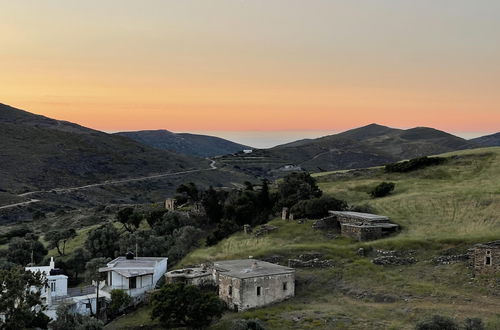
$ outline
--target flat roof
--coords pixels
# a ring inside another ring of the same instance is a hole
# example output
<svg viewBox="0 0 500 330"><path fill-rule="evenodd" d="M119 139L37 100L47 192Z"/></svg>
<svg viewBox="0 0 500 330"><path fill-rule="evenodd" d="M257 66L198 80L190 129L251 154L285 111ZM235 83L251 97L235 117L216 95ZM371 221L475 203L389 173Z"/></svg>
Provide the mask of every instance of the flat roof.
<svg viewBox="0 0 500 330"><path fill-rule="evenodd" d="M238 278L248 278L283 274L294 273L295 269L255 259L239 259L233 260L217 261L213 263L213 267L225 275Z"/></svg>
<svg viewBox="0 0 500 330"><path fill-rule="evenodd" d="M172 278L176 277L193 278L209 276L211 275L210 271L206 269L204 269L200 267L201 268L189 268L179 269L167 272L165 276Z"/></svg>
<svg viewBox="0 0 500 330"><path fill-rule="evenodd" d="M357 212L347 211L329 211L329 214L335 215L339 215L347 217L354 218L367 221L380 221L382 220L389 221L389 219L387 216L383 216L374 214Z"/></svg>
<svg viewBox="0 0 500 330"><path fill-rule="evenodd" d="M340 225L343 226L354 227L373 228L392 228L399 227L399 225L391 223L382 223L356 224L348 223L344 223Z"/></svg>
<svg viewBox="0 0 500 330"><path fill-rule="evenodd" d="M120 274L127 277L138 276L152 273L158 262L167 261L168 257L134 257L134 259L126 259L126 257L118 257L107 264L107 267L99 268L99 272L115 271Z"/></svg>

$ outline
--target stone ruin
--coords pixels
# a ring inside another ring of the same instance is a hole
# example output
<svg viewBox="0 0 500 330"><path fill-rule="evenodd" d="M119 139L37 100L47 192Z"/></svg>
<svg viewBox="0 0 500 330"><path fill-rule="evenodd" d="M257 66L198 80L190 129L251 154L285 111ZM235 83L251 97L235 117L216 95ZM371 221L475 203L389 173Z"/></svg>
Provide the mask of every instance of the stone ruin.
<svg viewBox="0 0 500 330"><path fill-rule="evenodd" d="M323 259L323 254L319 253L311 252L312 253L307 253L299 255L297 259L288 259L288 267L297 268L328 268L334 266L334 261L330 259Z"/></svg>
<svg viewBox="0 0 500 330"><path fill-rule="evenodd" d="M255 237L258 237L269 234L269 233L278 229L278 227L266 224L265 224L255 229L254 234Z"/></svg>
<svg viewBox="0 0 500 330"><path fill-rule="evenodd" d="M169 198L165 200L165 209L169 210L170 211L174 211L176 206L176 200L172 198Z"/></svg>

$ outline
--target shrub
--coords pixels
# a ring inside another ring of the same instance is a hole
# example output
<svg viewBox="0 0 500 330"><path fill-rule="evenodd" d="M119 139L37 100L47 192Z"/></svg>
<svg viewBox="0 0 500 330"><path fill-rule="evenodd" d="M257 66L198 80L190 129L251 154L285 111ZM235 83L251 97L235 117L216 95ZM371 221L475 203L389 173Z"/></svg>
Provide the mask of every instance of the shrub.
<svg viewBox="0 0 500 330"><path fill-rule="evenodd" d="M464 320L464 327L463 325L464 330L485 330L486 328L483 323L481 319L477 318L468 318Z"/></svg>
<svg viewBox="0 0 500 330"><path fill-rule="evenodd" d="M333 210L340 211L347 209L347 203L344 201L336 199L332 197L323 196L323 197L304 200L300 201L291 208L290 212L297 218L310 218L314 219L323 217L327 215L329 210Z"/></svg>
<svg viewBox="0 0 500 330"><path fill-rule="evenodd" d="M446 316L436 315L423 319L416 324L416 330L459 330L459 325L451 318Z"/></svg>
<svg viewBox="0 0 500 330"><path fill-rule="evenodd" d="M391 182L383 182L378 185L372 190L369 193L373 198L377 198L386 196L390 194L394 189L395 188L395 184Z"/></svg>
<svg viewBox="0 0 500 330"><path fill-rule="evenodd" d="M151 300L152 309L151 316L152 319L159 319L163 326L167 328L183 327L194 328L206 328L215 319L221 317L225 308L224 302L215 294L203 291L196 286L188 285L182 283L166 284L159 290L153 293Z"/></svg>
<svg viewBox="0 0 500 330"><path fill-rule="evenodd" d="M121 312L130 305L131 301L131 297L127 294L125 290L117 289L115 289L110 291L111 298L111 302L109 306L110 310L110 312L114 315L115 315Z"/></svg>
<svg viewBox="0 0 500 330"><path fill-rule="evenodd" d="M408 172L413 171L427 167L435 165L439 165L445 162L447 158L437 157L430 157L432 158L426 156L422 157L416 158L406 161L388 164L384 167L386 172Z"/></svg>

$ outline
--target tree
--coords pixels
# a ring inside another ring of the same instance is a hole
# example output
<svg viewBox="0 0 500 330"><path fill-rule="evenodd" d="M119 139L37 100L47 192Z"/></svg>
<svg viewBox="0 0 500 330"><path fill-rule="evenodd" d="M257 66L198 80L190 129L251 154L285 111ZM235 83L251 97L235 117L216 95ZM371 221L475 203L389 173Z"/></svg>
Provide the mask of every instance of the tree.
<svg viewBox="0 0 500 330"><path fill-rule="evenodd" d="M204 193L201 201L204 208L209 221L209 223L216 224L214 223L219 223L223 216L223 202L219 196L219 195L211 185Z"/></svg>
<svg viewBox="0 0 500 330"><path fill-rule="evenodd" d="M112 315L116 315L121 312L130 305L131 301L132 301L130 296L129 296L125 290L118 289L114 289L110 291L111 298L111 302L109 306L110 311Z"/></svg>
<svg viewBox="0 0 500 330"><path fill-rule="evenodd" d="M85 272L85 277L87 281L95 285L96 289L96 314L99 315L100 308L99 299L99 284L104 278L104 274L99 272L99 268L104 267L111 260L104 258L94 258L87 262L85 266L86 271ZM91 314L94 314L91 309Z"/></svg>
<svg viewBox="0 0 500 330"><path fill-rule="evenodd" d="M291 208L290 212L297 218L309 218L313 219L320 218L327 215L329 210L337 211L341 211L346 210L348 205L345 201L339 200L332 197L322 196L323 197L304 200L300 201Z"/></svg>
<svg viewBox="0 0 500 330"><path fill-rule="evenodd" d="M192 226L185 226L178 229L174 230L170 238L172 247L168 250L169 262L172 264L179 261L193 249L199 245L198 243L204 233L199 229Z"/></svg>
<svg viewBox="0 0 500 330"><path fill-rule="evenodd" d="M182 214L177 212L168 212L163 216L161 220L156 222L153 228L154 233L159 236L166 236L172 234L174 230L184 226L191 225L195 225L194 221L188 218Z"/></svg>
<svg viewBox="0 0 500 330"><path fill-rule="evenodd" d="M49 248L56 248L60 256L64 256L65 255L65 251L66 243L67 241L77 236L75 229L71 228L70 229L50 231L45 235L45 239L49 242ZM62 242L62 252L60 246L60 245Z"/></svg>
<svg viewBox="0 0 500 330"><path fill-rule="evenodd" d="M81 248L77 248L70 256L67 260L66 262L67 270L73 272L73 276L76 281L78 280L78 276L85 271L85 266L86 262L90 259L90 255L89 252Z"/></svg>
<svg viewBox="0 0 500 330"><path fill-rule="evenodd" d="M126 231L131 232L135 231L140 225L143 219L143 215L139 213L134 211L134 209L130 207L125 207L127 208L122 209L117 213L116 217L117 221L118 221L122 224Z"/></svg>
<svg viewBox="0 0 500 330"><path fill-rule="evenodd" d="M16 237L12 239L8 247L7 254L7 258L10 262L24 266L32 262L36 264L40 263L48 252L42 243L38 241L38 236L31 234L27 234L24 238L20 238Z"/></svg>
<svg viewBox="0 0 500 330"><path fill-rule="evenodd" d="M213 320L221 317L225 308L224 302L217 297L214 293L202 291L200 288L182 283L166 284L159 290L153 293L151 300L152 310L151 315L152 319L159 319L163 326L167 328L183 327L194 328L206 328Z"/></svg>
<svg viewBox="0 0 500 330"><path fill-rule="evenodd" d="M159 209L161 210L154 210L149 212L146 216L146 220L148 224L151 228L155 225L155 223L161 220L162 218L168 211L163 209Z"/></svg>
<svg viewBox="0 0 500 330"><path fill-rule="evenodd" d="M291 207L301 200L320 197L322 194L322 192L317 185L315 179L305 172L294 172L284 177L282 182L279 184L278 189L280 197L280 206Z"/></svg>
<svg viewBox="0 0 500 330"><path fill-rule="evenodd" d="M53 330L65 330L69 329L84 330L100 330L104 328L104 325L101 321L91 317L74 313L71 312L69 306L65 304L61 304L57 309L56 314L58 318L50 323L50 328Z"/></svg>
<svg viewBox="0 0 500 330"><path fill-rule="evenodd" d="M0 329L19 329L39 327L46 328L50 319L42 312L44 308L41 299L41 291L47 284L41 273L34 273L26 271L20 267L14 267L9 270L0 270L0 314L4 315L4 320L0 319Z"/></svg>
<svg viewBox="0 0 500 330"><path fill-rule="evenodd" d="M186 184L182 184L176 189L176 193L180 195L176 196L176 200L181 204L188 202L195 202L199 200L199 193L198 189L194 183L192 182Z"/></svg>
<svg viewBox="0 0 500 330"><path fill-rule="evenodd" d="M258 201L261 207L266 210L271 210L272 208L272 202L269 191L269 180L263 178L262 183L262 188L258 195Z"/></svg>
<svg viewBox="0 0 500 330"><path fill-rule="evenodd" d="M416 330L459 330L459 325L451 318L446 316L436 315L431 316L420 321L416 324Z"/></svg>
<svg viewBox="0 0 500 330"><path fill-rule="evenodd" d="M85 247L93 258L100 257L115 257L119 250L119 246L118 244L120 236L117 229L111 224L109 223L104 225L90 231L88 236L85 242Z"/></svg>
<svg viewBox="0 0 500 330"><path fill-rule="evenodd" d="M384 197L388 195L394 190L395 186L395 184L391 182L382 182L369 192L370 195L374 198Z"/></svg>
<svg viewBox="0 0 500 330"><path fill-rule="evenodd" d="M170 247L171 243L170 237L161 237L154 235L153 231L148 230L146 231L137 231L133 233L127 233L121 237L119 242L120 250L120 254L125 254L130 251L134 251L136 254L136 256L145 256L158 257L167 255L168 251Z"/></svg>

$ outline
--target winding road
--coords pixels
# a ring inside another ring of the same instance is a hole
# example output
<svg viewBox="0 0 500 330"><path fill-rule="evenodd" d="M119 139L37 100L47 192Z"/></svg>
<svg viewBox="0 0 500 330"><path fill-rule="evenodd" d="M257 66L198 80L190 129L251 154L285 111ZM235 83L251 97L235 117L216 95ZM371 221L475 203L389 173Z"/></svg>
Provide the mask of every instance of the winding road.
<svg viewBox="0 0 500 330"><path fill-rule="evenodd" d="M216 170L217 168L215 160L209 159L211 162L208 168L175 172L171 173L166 173L154 175L135 178L124 179L118 180L110 180L100 183L90 184L76 187L60 188L54 188L49 190L45 190L35 191L23 193L18 195L20 197L25 197L40 193L64 193L91 188L111 185L122 184L131 182L144 181L154 179L185 174ZM20 206L24 206L33 203L42 201L38 199L31 199L31 200L23 202L0 206L0 209L5 209Z"/></svg>

